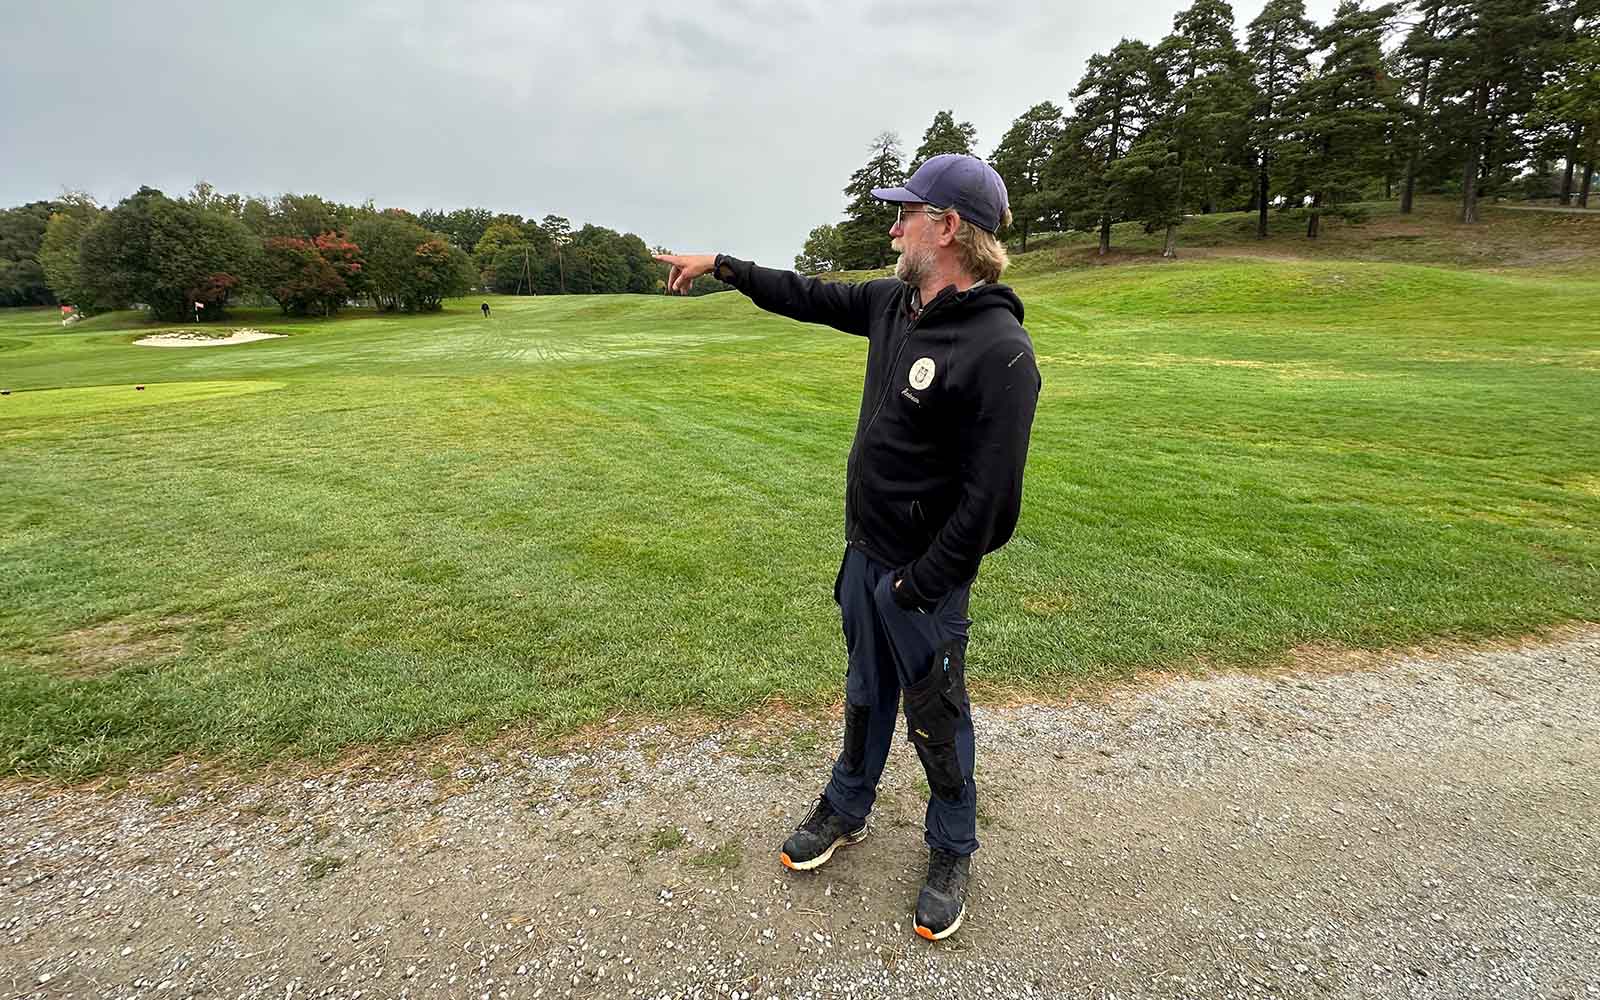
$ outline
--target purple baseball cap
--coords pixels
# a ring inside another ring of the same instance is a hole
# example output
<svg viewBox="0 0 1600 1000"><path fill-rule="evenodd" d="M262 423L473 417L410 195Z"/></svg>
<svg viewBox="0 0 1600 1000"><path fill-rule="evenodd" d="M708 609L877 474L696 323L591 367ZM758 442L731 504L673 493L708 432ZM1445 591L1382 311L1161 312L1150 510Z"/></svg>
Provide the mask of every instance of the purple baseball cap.
<svg viewBox="0 0 1600 1000"><path fill-rule="evenodd" d="M974 156L959 154L940 154L927 159L901 187L872 189L872 196L885 202L920 202L944 208L954 208L962 218L991 233L997 230L1008 206L1008 194L1003 180L986 162Z"/></svg>

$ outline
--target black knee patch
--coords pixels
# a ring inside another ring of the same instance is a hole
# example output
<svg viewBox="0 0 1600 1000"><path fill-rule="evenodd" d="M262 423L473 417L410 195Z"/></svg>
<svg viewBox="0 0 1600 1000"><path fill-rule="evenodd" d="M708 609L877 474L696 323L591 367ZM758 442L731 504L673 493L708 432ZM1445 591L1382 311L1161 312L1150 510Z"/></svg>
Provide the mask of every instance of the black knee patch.
<svg viewBox="0 0 1600 1000"><path fill-rule="evenodd" d="M872 710L870 706L851 705L847 703L845 709L845 724L842 757L847 769L853 772L860 770L863 766L870 718Z"/></svg>
<svg viewBox="0 0 1600 1000"><path fill-rule="evenodd" d="M908 735L923 763L932 793L943 800L960 799L965 783L955 743L956 729L965 712L970 710L964 682L964 669L960 643L949 643L938 650L928 676L904 691Z"/></svg>

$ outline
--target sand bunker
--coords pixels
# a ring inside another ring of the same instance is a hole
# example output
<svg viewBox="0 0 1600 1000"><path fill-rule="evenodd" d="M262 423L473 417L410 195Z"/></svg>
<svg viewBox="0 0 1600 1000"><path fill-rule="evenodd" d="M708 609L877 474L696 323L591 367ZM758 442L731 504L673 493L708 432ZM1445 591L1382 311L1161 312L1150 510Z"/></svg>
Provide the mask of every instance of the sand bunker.
<svg viewBox="0 0 1600 1000"><path fill-rule="evenodd" d="M209 333L173 331L141 338L133 343L139 346L174 347L198 347L221 346L281 337L286 335L246 328L234 330L229 336L217 336Z"/></svg>

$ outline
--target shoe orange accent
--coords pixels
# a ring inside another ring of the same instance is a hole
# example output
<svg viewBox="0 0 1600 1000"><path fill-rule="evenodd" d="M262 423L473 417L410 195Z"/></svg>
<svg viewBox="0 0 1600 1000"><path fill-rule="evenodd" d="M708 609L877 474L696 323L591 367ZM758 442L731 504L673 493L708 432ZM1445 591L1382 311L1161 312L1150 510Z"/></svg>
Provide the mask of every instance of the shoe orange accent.
<svg viewBox="0 0 1600 1000"><path fill-rule="evenodd" d="M780 852L780 860L783 865L793 870L797 870L786 852Z"/></svg>
<svg viewBox="0 0 1600 1000"><path fill-rule="evenodd" d="M917 934L927 940L931 941L936 940L934 933L927 928L926 928L919 925L914 928Z"/></svg>

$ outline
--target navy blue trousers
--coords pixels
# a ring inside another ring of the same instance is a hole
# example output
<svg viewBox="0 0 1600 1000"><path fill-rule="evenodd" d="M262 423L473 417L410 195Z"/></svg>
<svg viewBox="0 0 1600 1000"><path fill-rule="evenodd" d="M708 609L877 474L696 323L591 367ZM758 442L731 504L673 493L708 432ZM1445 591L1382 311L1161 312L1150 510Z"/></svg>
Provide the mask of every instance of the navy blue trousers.
<svg viewBox="0 0 1600 1000"><path fill-rule="evenodd" d="M967 616L970 586L963 586L946 595L930 613L902 610L893 602L891 570L853 547L847 550L836 584L836 599L840 607L848 653L846 689L847 729L852 709L866 717L865 749L856 760L848 750L837 759L824 795L839 814L863 822L871 810L899 721L901 691L930 675L938 652L954 641L964 651L971 622ZM976 788L974 780L974 738L970 709L964 708L956 725L955 742L963 783L959 798L947 799L931 793L925 820L926 845L961 855L973 854L979 847L976 835Z"/></svg>

